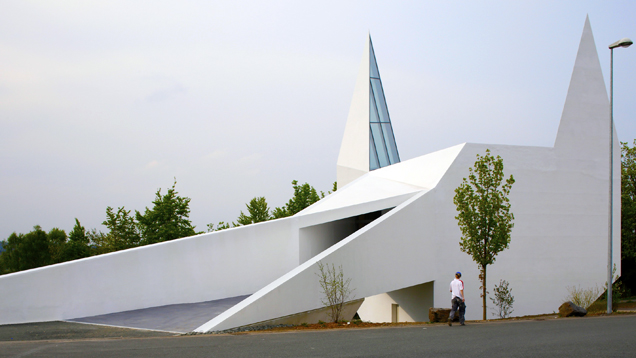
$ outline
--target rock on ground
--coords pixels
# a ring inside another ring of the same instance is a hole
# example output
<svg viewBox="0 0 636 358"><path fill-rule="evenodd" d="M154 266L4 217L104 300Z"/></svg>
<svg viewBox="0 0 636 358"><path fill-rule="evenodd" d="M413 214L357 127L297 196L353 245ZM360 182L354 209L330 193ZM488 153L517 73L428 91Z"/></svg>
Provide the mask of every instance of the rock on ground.
<svg viewBox="0 0 636 358"><path fill-rule="evenodd" d="M562 317L569 317L574 316L581 317L586 315L588 311L584 308L580 307L576 305L570 301L567 302L563 303L559 308L559 315Z"/></svg>
<svg viewBox="0 0 636 358"><path fill-rule="evenodd" d="M447 322L450 315L451 309L449 308L430 308L429 311L429 320L431 323L440 322ZM459 316L457 313L455 317L454 316L454 321L459 321Z"/></svg>

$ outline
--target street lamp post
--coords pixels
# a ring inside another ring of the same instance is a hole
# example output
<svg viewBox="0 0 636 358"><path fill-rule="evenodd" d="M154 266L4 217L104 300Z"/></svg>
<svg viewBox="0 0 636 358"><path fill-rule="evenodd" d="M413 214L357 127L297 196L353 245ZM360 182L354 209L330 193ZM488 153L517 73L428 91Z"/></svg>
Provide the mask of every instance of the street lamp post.
<svg viewBox="0 0 636 358"><path fill-rule="evenodd" d="M610 142L609 146L610 166L610 177L609 200L609 229L608 252L608 269L607 292L607 314L612 314L612 296L613 274L613 186L614 182L613 169L613 146L614 142L613 129L614 125L613 120L613 49L619 47L628 47L634 43L629 38L624 38L609 45L611 55L610 56Z"/></svg>

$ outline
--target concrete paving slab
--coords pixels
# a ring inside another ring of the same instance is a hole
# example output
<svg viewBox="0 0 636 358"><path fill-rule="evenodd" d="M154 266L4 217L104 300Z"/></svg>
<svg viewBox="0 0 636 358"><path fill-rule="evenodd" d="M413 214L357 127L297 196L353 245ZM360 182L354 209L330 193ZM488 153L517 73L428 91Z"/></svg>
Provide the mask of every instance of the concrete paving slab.
<svg viewBox="0 0 636 358"><path fill-rule="evenodd" d="M191 331L235 305L250 295L245 295L216 300L185 304L178 304L154 307L94 316L71 319L66 321L75 322L97 324L120 327L154 330L179 333L186 333Z"/></svg>

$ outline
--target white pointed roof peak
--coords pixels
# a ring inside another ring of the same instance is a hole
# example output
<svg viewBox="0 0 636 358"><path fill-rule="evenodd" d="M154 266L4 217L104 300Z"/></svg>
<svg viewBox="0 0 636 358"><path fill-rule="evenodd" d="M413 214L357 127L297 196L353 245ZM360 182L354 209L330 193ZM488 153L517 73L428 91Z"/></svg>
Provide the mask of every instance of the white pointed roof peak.
<svg viewBox="0 0 636 358"><path fill-rule="evenodd" d="M575 156L593 156L603 153L603 148L596 148L590 143L604 143L603 137L609 137L608 117L609 111L609 102L599 59L588 15L585 21L567 94L555 143L555 149L564 150Z"/></svg>

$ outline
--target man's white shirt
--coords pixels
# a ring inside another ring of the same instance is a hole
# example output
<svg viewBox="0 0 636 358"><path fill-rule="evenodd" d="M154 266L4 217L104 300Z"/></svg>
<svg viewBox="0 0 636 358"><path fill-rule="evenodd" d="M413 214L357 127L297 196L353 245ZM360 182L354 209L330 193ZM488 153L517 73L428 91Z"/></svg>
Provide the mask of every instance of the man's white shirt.
<svg viewBox="0 0 636 358"><path fill-rule="evenodd" d="M451 299L453 299L456 297L460 297L458 298L464 299L464 298L461 293L462 290L463 292L464 286L463 281L460 280L456 278L450 283L450 289L452 293L452 295Z"/></svg>

